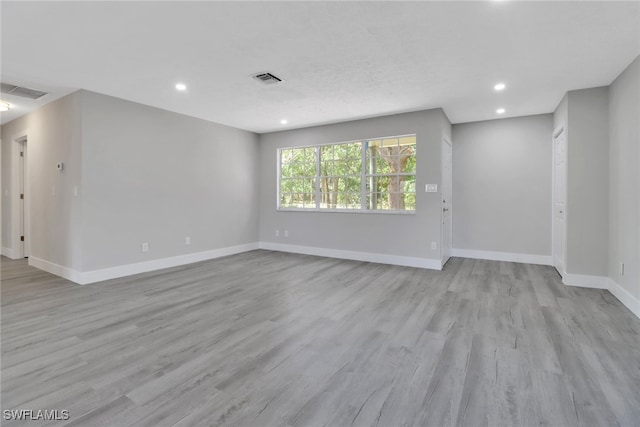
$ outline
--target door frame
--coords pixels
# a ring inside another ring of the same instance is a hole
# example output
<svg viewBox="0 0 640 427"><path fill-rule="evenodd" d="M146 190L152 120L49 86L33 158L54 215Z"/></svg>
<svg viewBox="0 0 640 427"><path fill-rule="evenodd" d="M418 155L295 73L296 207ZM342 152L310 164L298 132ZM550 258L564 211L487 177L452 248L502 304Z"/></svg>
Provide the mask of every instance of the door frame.
<svg viewBox="0 0 640 427"><path fill-rule="evenodd" d="M449 139L443 136L441 144L441 190L440 192L441 196L440 211L441 217L440 221L441 227L440 252L441 263L443 267L450 258L453 244L452 243L453 238L452 229L452 221L453 177L453 146ZM444 213L442 209L444 209L444 194L443 189L444 175L442 166L444 163L444 144L448 145L451 150L450 186L449 190L451 194L450 194L448 206L449 212L449 218L448 227L449 241L448 256L445 260L444 245L444 239L445 231L443 225Z"/></svg>
<svg viewBox="0 0 640 427"><path fill-rule="evenodd" d="M15 259L19 259L31 256L31 217L30 213L31 199L31 187L30 182L28 149L29 133L27 129L14 135L12 139L12 160L11 164L13 170L11 174L12 180L11 208L12 216L11 224L12 232L12 251ZM24 191L24 199L21 207L20 198L21 191ZM20 151L24 152L24 158L20 158ZM20 238L21 234L25 236L24 243Z"/></svg>
<svg viewBox="0 0 640 427"><path fill-rule="evenodd" d="M563 279L566 274L566 255L567 251L566 244L566 237L568 213L567 200L566 195L568 182L567 178L568 160L568 142L566 126L562 124L552 132L552 190L551 216L552 221L551 234L552 252L551 254L553 267L554 266ZM564 225L562 232L563 247L562 254L562 265L560 269L556 263L556 209L555 205L556 201L556 182L557 178L556 173L556 139L564 132L564 161L565 167L563 172L565 185L563 221Z"/></svg>

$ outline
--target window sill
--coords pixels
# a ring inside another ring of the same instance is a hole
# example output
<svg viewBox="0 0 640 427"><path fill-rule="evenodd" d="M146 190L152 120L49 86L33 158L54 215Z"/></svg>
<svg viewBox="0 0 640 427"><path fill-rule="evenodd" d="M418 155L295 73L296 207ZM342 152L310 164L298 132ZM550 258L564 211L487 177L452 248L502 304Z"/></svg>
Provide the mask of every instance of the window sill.
<svg viewBox="0 0 640 427"><path fill-rule="evenodd" d="M334 213L363 214L371 214L378 215L382 214L401 215L416 215L416 210L411 211L407 210L406 211L390 210L365 210L343 209L319 209L315 208L311 209L297 208L276 208L276 211L281 212L311 212Z"/></svg>

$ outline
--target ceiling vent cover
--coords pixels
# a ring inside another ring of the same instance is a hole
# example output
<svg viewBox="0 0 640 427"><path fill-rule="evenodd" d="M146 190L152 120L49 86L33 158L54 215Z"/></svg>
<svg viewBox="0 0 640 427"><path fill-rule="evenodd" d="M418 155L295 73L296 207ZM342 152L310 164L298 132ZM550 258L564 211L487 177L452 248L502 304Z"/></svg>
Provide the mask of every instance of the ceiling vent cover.
<svg viewBox="0 0 640 427"><path fill-rule="evenodd" d="M42 97L48 93L28 88L20 87L15 85L4 83L0 83L0 91L3 93L21 97L32 99L38 99Z"/></svg>
<svg viewBox="0 0 640 427"><path fill-rule="evenodd" d="M266 73L261 73L251 76L255 79L260 81L265 84L274 84L282 82L282 79L269 72L264 72Z"/></svg>

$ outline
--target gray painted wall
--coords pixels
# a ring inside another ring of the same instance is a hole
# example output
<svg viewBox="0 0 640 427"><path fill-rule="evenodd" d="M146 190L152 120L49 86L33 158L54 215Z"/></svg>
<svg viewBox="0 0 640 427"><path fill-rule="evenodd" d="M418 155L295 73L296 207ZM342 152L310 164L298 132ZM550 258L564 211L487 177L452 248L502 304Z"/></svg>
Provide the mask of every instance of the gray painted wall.
<svg viewBox="0 0 640 427"><path fill-rule="evenodd" d="M601 87L568 92L567 121L568 125L567 144L568 154L567 173L566 268L566 273L599 276L608 276L609 180L609 130L608 87Z"/></svg>
<svg viewBox="0 0 640 427"><path fill-rule="evenodd" d="M551 255L552 141L553 116L541 115L453 125L453 198L454 202L453 217L453 247L459 249L538 255Z"/></svg>
<svg viewBox="0 0 640 427"><path fill-rule="evenodd" d="M609 107L610 119L609 136L610 140L609 225L609 255L608 260L610 277L639 300L640 297L640 125L640 55L632 63L612 84L609 89ZM620 261L625 263L625 275L621 276L619 266Z"/></svg>
<svg viewBox="0 0 640 427"><path fill-rule="evenodd" d="M440 195L421 192L427 182L440 184L440 139L454 135L454 175L453 246L457 248L543 255L551 254L551 129L566 123L569 153L567 239L567 273L609 276L640 299L640 147L640 59L636 59L610 87L570 91L552 116L546 115L456 125L452 127L442 110L438 109L260 135L86 91L77 92L2 126L2 247L17 246L17 146L14 139L27 131L31 192L31 255L79 272L260 241L439 260L440 224ZM276 212L276 148L332 142L406 133L418 134L418 212L414 215ZM289 237L274 237L274 229L289 230ZM141 242L150 242L150 253L140 253ZM54 169L58 160L65 163L64 173ZM625 276L619 274L619 262L625 262ZM191 236L191 246L184 245L184 236ZM439 242L436 251L429 248L432 241Z"/></svg>
<svg viewBox="0 0 640 427"><path fill-rule="evenodd" d="M28 146L32 195L32 256L78 271L87 271L255 242L258 238L258 136L253 133L86 91L79 91L2 126L3 186L11 190L9 198L15 199L17 167L9 162L13 154L11 142L14 134L28 128ZM17 203L3 203L3 246L12 244L17 235L11 226ZM64 172L58 172L54 166L59 160L65 163ZM149 253L141 253L141 242L150 243ZM191 237L191 246L185 246L185 236Z"/></svg>
<svg viewBox="0 0 640 427"><path fill-rule="evenodd" d="M443 134L447 132L448 120L441 109L437 109L280 132L263 134L260 139L260 241L267 242L411 257L440 260L440 222L441 197L439 193L424 193L425 183L440 183L440 145ZM276 212L277 184L277 148L318 144L411 133L417 133L417 206L415 215L370 213L296 212ZM283 236L283 229L289 230L289 238ZM434 240L438 249L432 250L430 244ZM280 237L275 237L275 229L280 229Z"/></svg>
<svg viewBox="0 0 640 427"><path fill-rule="evenodd" d="M83 185L82 192L84 214L82 244L84 257L83 270L88 271L103 268L256 242L258 238L258 136L253 133L127 101L82 90ZM150 252L141 253L142 242L149 242ZM186 236L191 237L191 246L184 245Z"/></svg>
<svg viewBox="0 0 640 427"><path fill-rule="evenodd" d="M30 201L31 222L30 239L32 256L71 268L79 268L81 264L80 227L81 205L79 199L74 196L73 188L81 179L80 96L77 92L46 105L31 113L8 123L2 126L2 181L4 202L2 206L2 245L7 248L16 249L19 245L19 229L18 225L19 209L19 146L14 139L28 133L27 151L28 155L29 185L25 195ZM57 162L64 162L65 167L63 172L56 170Z"/></svg>

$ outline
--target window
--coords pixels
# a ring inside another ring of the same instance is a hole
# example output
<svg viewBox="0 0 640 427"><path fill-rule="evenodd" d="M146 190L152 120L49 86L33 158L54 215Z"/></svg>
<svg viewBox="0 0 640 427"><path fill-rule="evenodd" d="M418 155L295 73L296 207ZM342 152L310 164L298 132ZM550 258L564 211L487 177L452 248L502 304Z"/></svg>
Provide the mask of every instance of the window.
<svg viewBox="0 0 640 427"><path fill-rule="evenodd" d="M281 173L280 186L280 207L287 208L316 208L316 179L317 155L315 147L284 149L280 150Z"/></svg>
<svg viewBox="0 0 640 427"><path fill-rule="evenodd" d="M320 156L319 163L319 188L320 198L319 209L361 209L362 201L362 143L358 142L318 146Z"/></svg>
<svg viewBox="0 0 640 427"><path fill-rule="evenodd" d="M368 209L396 210L400 211L409 210L415 211L416 200L415 195L416 151L415 135L406 137L388 138L368 141L366 149L366 189Z"/></svg>
<svg viewBox="0 0 640 427"><path fill-rule="evenodd" d="M416 135L406 135L358 141L292 148L279 149L279 185L278 208L286 210L305 210L371 212L377 211L396 212L414 212L416 207L415 186L416 162Z"/></svg>

